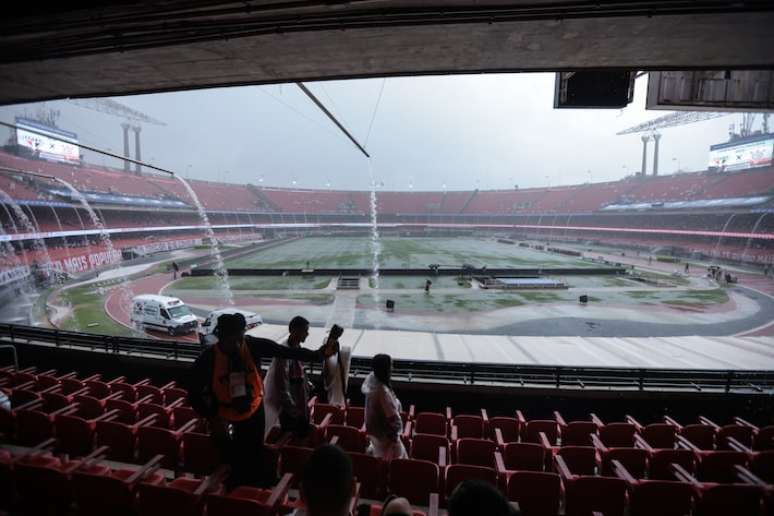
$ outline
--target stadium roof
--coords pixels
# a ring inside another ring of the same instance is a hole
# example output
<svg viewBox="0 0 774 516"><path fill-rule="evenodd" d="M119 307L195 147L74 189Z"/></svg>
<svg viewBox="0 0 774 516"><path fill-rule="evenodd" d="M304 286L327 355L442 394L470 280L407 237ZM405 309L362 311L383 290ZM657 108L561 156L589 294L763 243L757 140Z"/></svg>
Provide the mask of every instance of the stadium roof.
<svg viewBox="0 0 774 516"><path fill-rule="evenodd" d="M402 75L595 68L624 68L645 70L774 67L774 4L768 0L591 0L490 0L483 4L475 0L296 0L279 1L167 0L160 2L138 0L115 3L75 0L38 7L11 3L3 8L0 30L0 104L68 97L99 96L304 80Z"/></svg>

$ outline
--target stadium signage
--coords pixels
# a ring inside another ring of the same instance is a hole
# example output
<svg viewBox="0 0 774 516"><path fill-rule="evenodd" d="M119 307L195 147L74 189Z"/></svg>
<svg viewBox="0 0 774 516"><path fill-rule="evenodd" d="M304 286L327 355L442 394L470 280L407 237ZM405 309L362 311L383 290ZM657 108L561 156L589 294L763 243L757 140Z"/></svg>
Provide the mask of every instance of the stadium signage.
<svg viewBox="0 0 774 516"><path fill-rule="evenodd" d="M774 153L774 135L766 134L743 139L733 142L710 146L709 167L729 171L768 166L772 165L772 157Z"/></svg>
<svg viewBox="0 0 774 516"><path fill-rule="evenodd" d="M58 271L63 271L71 274L80 273L106 265L118 263L121 261L121 252L117 250L105 251L94 253L87 253L58 260L52 260L51 264L52 268Z"/></svg>
<svg viewBox="0 0 774 516"><path fill-rule="evenodd" d="M41 158L49 160L67 163L78 163L80 159L77 134L47 126L32 120L16 117L16 129L17 145L28 148L33 152L38 152ZM49 134L52 138L45 136Z"/></svg>
<svg viewBox="0 0 774 516"><path fill-rule="evenodd" d="M0 286L4 286L17 281L25 278L30 275L30 271L28 267L24 266L19 266L11 268L0 270Z"/></svg>

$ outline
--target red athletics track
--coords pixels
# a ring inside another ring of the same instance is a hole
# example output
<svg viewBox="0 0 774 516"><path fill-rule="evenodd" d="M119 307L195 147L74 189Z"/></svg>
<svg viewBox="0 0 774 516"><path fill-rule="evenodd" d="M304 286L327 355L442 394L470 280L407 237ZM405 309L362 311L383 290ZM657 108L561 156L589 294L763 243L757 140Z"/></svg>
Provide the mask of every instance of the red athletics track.
<svg viewBox="0 0 774 516"><path fill-rule="evenodd" d="M170 273L160 273L129 282L128 285L135 295L144 294L158 294L164 286L172 280ZM134 329L130 320L129 307L121 306L120 299L121 290L117 288L113 288L109 293L105 302L105 310L109 317L124 326ZM198 338L195 332L185 335L170 336L165 333L153 331L144 331L149 336L160 340L194 342L198 342Z"/></svg>

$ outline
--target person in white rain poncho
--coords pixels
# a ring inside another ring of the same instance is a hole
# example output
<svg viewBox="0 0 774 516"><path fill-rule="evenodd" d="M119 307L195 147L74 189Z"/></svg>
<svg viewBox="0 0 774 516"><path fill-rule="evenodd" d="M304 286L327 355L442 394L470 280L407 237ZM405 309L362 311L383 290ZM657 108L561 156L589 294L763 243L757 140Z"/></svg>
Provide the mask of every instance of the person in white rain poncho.
<svg viewBox="0 0 774 516"><path fill-rule="evenodd" d="M366 429L370 442L367 452L371 455L382 458L388 461L399 458L405 458L407 454L400 437L403 427L401 416L401 403L395 395L390 384L392 361L390 356L385 354L378 354L373 357L372 366L372 371L363 382L361 390L365 396L365 407Z"/></svg>
<svg viewBox="0 0 774 516"><path fill-rule="evenodd" d="M351 358L351 348L347 347L341 347L339 352L327 358L323 363L323 374L324 384L327 394L327 403L344 408L346 407L346 396Z"/></svg>

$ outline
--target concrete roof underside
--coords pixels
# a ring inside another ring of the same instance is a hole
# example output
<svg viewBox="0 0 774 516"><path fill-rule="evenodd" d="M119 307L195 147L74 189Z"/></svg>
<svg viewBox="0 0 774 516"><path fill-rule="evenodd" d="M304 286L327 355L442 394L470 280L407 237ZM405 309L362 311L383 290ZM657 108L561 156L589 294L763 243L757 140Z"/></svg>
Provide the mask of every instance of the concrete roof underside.
<svg viewBox="0 0 774 516"><path fill-rule="evenodd" d="M349 78L430 74L617 68L642 70L774 68L774 2L707 0L602 0L590 1L522 0L491 0L485 4L472 0L404 0L246 1L198 0L126 1L114 6L97 0L73 0L44 7L37 13L6 5L0 25L0 105L59 98L118 95L238 85Z"/></svg>

